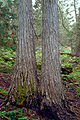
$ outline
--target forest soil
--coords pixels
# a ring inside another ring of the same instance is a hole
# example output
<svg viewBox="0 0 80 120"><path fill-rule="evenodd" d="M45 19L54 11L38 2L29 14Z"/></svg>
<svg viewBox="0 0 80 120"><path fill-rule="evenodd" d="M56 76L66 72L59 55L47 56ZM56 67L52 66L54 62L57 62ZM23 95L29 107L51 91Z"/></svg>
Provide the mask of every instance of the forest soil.
<svg viewBox="0 0 80 120"><path fill-rule="evenodd" d="M70 85L70 81L68 80L63 80L65 79L62 80L64 89L68 100L69 107L72 112L74 112L77 117L77 119L75 120L80 120L80 96L76 94L78 93L75 92L75 90L77 86L75 85ZM11 80L12 74L6 73L0 73L0 90L3 90L8 91L8 89L11 83ZM34 117L39 119L36 120L45 120L47 119L40 117L42 116L37 115L36 111L30 110L31 111L26 111L24 112L28 115L26 116L30 116L32 114L36 115ZM7 109L10 110L14 110L12 105L11 105L8 103L9 104ZM0 96L0 103L1 105L4 100L5 99L1 98L1 93ZM3 111L5 111L6 107L5 105L4 105L1 110L0 113ZM7 120L7 117L3 118L5 117L2 118L0 117L1 120L5 120L3 119ZM10 116L12 119L10 120L15 120L14 117ZM22 109L20 108L14 108L17 110L18 109ZM17 120L17 115L16 118ZM24 110L24 107L23 108Z"/></svg>

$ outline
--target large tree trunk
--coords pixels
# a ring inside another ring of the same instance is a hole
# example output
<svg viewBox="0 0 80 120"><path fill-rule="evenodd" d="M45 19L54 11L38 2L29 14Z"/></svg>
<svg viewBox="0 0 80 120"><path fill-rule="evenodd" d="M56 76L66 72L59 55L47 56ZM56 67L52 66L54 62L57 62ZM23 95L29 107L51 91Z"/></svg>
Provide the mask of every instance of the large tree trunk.
<svg viewBox="0 0 80 120"><path fill-rule="evenodd" d="M34 39L33 27L33 23L32 6L32 0L18 0L18 37L17 44L16 57L15 64L14 77L11 93L11 97L12 95L13 94L17 103L18 104L22 104L24 101L26 96L27 100L28 101L32 102L31 101L35 96L37 89L37 78L35 56Z"/></svg>
<svg viewBox="0 0 80 120"><path fill-rule="evenodd" d="M47 106L52 106L50 107L54 106L56 107L53 107L53 111L55 111L55 108L58 108L57 112L59 112L60 119L63 120L70 120L70 116L68 119L67 116L67 115L65 111L63 107L61 106L63 106L63 102L62 101L66 102L65 101L64 92L62 86L60 75L60 60L59 49L58 32L58 0L42 0L42 6L43 16L42 33L42 54L43 52L42 59L42 73L41 84L42 94L44 97L42 103L42 109L44 105L45 102ZM62 116L60 115L65 113L66 115L62 115ZM61 111L61 114L60 113Z"/></svg>
<svg viewBox="0 0 80 120"><path fill-rule="evenodd" d="M42 86L45 86L43 87L42 88L42 93L45 93L48 98L50 101L56 103L54 104L58 104L58 102L61 106L61 99L64 99L63 91L62 86L60 75L60 63L59 50L58 33L58 17L57 4L57 0L56 1L54 0L50 0L50 3L49 0L43 0L43 27L42 25L43 29L43 34L42 53L43 51L42 62L43 62L42 65Z"/></svg>

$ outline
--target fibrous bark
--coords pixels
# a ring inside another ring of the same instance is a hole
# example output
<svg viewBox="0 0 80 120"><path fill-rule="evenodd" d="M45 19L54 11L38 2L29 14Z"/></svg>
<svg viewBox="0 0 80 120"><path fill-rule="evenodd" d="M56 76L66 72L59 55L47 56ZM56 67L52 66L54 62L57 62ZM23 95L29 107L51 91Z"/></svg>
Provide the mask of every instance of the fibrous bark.
<svg viewBox="0 0 80 120"><path fill-rule="evenodd" d="M42 93L45 93L47 98L48 99L52 102L56 103L61 104L61 99L64 99L63 91L62 86L60 75L60 61L59 50L58 33L58 16L57 11L58 13L57 8L57 0L51 0L49 3L49 0L43 0L43 27L42 25L43 31L43 37L42 50L43 54L42 59L43 64L42 65Z"/></svg>
<svg viewBox="0 0 80 120"><path fill-rule="evenodd" d="M66 105L64 93L60 76L60 60L59 49L58 32L58 0L42 0L42 11L43 15L42 28L42 54L43 52L42 59L42 69L41 86L42 93L43 97L41 110L42 109L43 109L45 103L47 106L51 106L51 109L52 107L54 113L58 113L56 114L58 115L60 120L70 120L70 115L69 117L64 107L63 106L67 107L66 106ZM57 119L59 118L54 117Z"/></svg>
<svg viewBox="0 0 80 120"><path fill-rule="evenodd" d="M22 104L24 101L26 96L28 102L29 101L31 100L29 99L33 99L36 93L37 89L37 81L36 64L35 55L34 40L33 23L32 6L32 0L18 0L18 34L17 47L16 52L15 67L14 74L13 78L14 77L12 85L11 95L14 94L14 96L18 104Z"/></svg>

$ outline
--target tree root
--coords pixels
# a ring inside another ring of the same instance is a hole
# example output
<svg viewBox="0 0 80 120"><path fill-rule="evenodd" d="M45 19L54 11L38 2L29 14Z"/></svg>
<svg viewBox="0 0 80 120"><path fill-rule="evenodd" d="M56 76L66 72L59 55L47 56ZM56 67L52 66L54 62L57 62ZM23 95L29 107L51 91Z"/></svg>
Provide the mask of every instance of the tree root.
<svg viewBox="0 0 80 120"><path fill-rule="evenodd" d="M9 97L12 89L12 85L11 85L6 96L4 98L5 100L4 101L0 106L0 111L2 109L3 105L6 105L9 101Z"/></svg>

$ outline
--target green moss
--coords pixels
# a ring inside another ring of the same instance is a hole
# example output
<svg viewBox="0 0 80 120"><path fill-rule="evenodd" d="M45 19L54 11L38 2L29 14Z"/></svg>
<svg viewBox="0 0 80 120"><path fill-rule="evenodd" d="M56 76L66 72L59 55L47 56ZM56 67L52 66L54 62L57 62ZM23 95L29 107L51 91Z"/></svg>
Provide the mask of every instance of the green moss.
<svg viewBox="0 0 80 120"><path fill-rule="evenodd" d="M33 99L35 95L36 89L34 86L35 83L34 83L34 79L32 78L32 80L29 80L30 83L30 86L28 86L27 81L25 81L25 74L22 73L20 74L21 80L23 78L23 87L22 84L19 82L19 78L16 77L16 75L15 75L15 89L16 89L17 93L16 92L14 92L14 95L18 105L19 104L20 105L23 104L24 101L25 101L26 98L26 90L30 96L31 95L31 99ZM29 87L31 88L31 91L29 90ZM29 79L27 78L27 79ZM32 95L31 94L32 94Z"/></svg>
<svg viewBox="0 0 80 120"><path fill-rule="evenodd" d="M16 100L16 104L20 105L23 104L24 100L25 102L26 94L26 85L25 83L22 87L21 83L19 83L19 78L16 77L16 74L15 76L15 87L16 91L14 91L14 96ZM17 94L16 92L17 90ZM22 77L22 76L21 75L21 77ZM23 86L24 86L24 87L23 88Z"/></svg>

